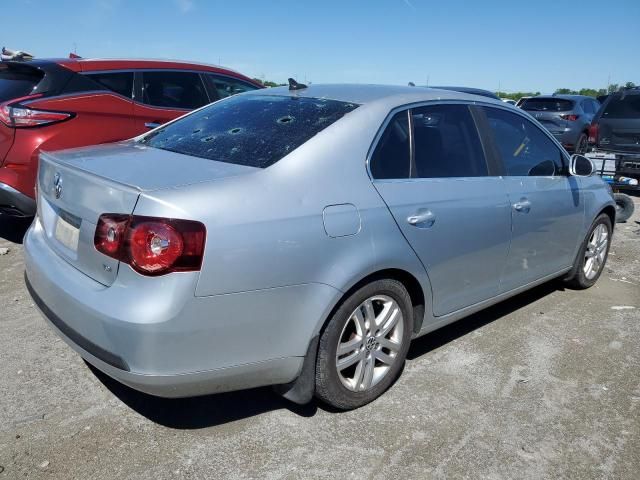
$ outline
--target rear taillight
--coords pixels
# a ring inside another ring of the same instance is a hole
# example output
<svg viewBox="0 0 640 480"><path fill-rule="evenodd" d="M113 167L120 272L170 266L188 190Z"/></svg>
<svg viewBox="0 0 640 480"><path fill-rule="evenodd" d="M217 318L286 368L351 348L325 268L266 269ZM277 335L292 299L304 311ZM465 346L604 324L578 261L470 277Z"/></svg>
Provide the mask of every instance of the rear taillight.
<svg viewBox="0 0 640 480"><path fill-rule="evenodd" d="M32 96L16 99L0 104L0 121L9 127L16 128L35 127L42 126L63 121L73 117L74 113L34 109L20 104L21 101L35 99L41 95L34 95Z"/></svg>
<svg viewBox="0 0 640 480"><path fill-rule="evenodd" d="M99 219L94 238L94 245L99 252L128 264L135 270L144 275L159 275L179 271L196 271L201 269L206 235L206 230L203 224L195 221L112 214L102 214Z"/></svg>
<svg viewBox="0 0 640 480"><path fill-rule="evenodd" d="M598 124L594 123L589 126L588 135L588 143L593 145L597 144L598 140L598 135L599 131Z"/></svg>
<svg viewBox="0 0 640 480"><path fill-rule="evenodd" d="M577 121L579 117L579 115L573 114L563 114L559 116L564 120L573 121Z"/></svg>

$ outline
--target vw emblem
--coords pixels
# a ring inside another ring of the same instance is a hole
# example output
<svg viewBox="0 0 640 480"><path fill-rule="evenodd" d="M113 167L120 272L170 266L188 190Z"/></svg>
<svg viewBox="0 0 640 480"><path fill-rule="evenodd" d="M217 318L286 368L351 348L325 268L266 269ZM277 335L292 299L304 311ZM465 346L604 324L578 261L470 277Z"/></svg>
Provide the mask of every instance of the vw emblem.
<svg viewBox="0 0 640 480"><path fill-rule="evenodd" d="M61 177L59 173L56 173L54 177L54 183L53 181L55 199L59 199L61 197L62 193L62 181Z"/></svg>

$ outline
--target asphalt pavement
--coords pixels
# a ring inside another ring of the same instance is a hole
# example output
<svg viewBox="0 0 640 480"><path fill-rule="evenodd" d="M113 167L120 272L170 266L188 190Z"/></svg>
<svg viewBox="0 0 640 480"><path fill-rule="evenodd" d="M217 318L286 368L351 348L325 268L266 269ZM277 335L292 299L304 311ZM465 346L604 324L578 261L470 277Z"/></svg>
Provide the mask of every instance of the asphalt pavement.
<svg viewBox="0 0 640 480"><path fill-rule="evenodd" d="M0 217L0 479L126 479L205 478L262 479L437 478L539 479L546 478L607 479L638 479L640 472L640 203L636 197L636 213L628 222L617 225L608 265L597 285L586 291L566 290L558 281L547 284L414 341L401 379L377 401L356 411L337 413L315 402L302 408L285 401L267 388L189 399L165 400L138 393L92 370L46 326L24 287L21 237L27 224Z"/></svg>

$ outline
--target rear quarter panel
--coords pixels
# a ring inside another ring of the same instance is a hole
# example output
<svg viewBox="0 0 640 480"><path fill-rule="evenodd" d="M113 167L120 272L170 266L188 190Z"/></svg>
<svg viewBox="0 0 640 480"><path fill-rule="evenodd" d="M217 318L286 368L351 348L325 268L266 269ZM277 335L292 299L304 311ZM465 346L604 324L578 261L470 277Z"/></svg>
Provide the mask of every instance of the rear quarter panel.
<svg viewBox="0 0 640 480"><path fill-rule="evenodd" d="M271 167L249 174L182 188L142 194L135 210L136 214L145 215L172 216L203 221L208 229L205 258L196 291L198 297L313 283L329 285L337 289L336 303L342 294L367 275L386 268L402 269L413 275L422 285L426 300L430 299L431 290L426 272L402 235L386 206L374 188L367 174L365 161L368 149L387 111L361 107L327 129ZM334 238L327 235L323 222L323 210L327 205L351 204L356 206L362 224L358 233ZM323 319L315 319L319 327Z"/></svg>

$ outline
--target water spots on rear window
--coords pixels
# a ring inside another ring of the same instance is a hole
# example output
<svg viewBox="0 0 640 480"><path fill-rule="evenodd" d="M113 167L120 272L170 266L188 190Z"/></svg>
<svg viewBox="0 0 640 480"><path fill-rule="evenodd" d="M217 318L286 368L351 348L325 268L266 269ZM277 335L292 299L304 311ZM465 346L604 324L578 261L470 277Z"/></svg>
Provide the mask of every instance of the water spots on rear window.
<svg viewBox="0 0 640 480"><path fill-rule="evenodd" d="M204 142L209 142L213 141L216 137L212 135L211 135L201 138L201 141Z"/></svg>
<svg viewBox="0 0 640 480"><path fill-rule="evenodd" d="M228 129L228 133L235 135L240 134L243 130L243 129L239 127L235 127L229 130Z"/></svg>
<svg viewBox="0 0 640 480"><path fill-rule="evenodd" d="M201 132L203 130L200 128L196 128L198 129L194 129L192 133L193 134L197 134Z"/></svg>

